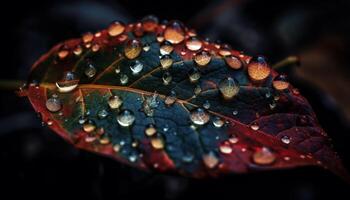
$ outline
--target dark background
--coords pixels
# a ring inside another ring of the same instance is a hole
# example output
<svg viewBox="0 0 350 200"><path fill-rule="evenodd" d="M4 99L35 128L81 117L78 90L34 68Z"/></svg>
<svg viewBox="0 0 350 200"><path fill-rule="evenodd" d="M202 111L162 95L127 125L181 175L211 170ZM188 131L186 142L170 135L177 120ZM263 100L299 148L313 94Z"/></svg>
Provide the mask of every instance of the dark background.
<svg viewBox="0 0 350 200"><path fill-rule="evenodd" d="M303 1L235 0L199 1L179 0L175 1L95 0L52 0L50 1L15 1L3 3L1 15L2 29L0 80L25 80L31 66L37 58L55 44L68 38L79 37L81 33L103 29L114 20L133 22L149 14L154 14L161 19L178 19L199 31L200 35L231 44L235 49L242 50L251 55L263 54L268 57L270 63L275 63L290 55L298 55L301 59L301 67L287 70L290 80L310 102L316 113L322 126L333 140L334 147L339 153L346 167L350 169L349 143L350 139L350 77L349 61L350 27L350 6L348 1ZM329 172L316 168L304 168L246 175L230 176L218 179L200 180L141 172L108 159L75 149L66 143L47 128L43 126L26 99L16 97L13 91L1 88L0 103L0 199L14 199L22 197L37 199L122 199L141 198L174 199L192 198L257 199L350 199L350 186Z"/></svg>

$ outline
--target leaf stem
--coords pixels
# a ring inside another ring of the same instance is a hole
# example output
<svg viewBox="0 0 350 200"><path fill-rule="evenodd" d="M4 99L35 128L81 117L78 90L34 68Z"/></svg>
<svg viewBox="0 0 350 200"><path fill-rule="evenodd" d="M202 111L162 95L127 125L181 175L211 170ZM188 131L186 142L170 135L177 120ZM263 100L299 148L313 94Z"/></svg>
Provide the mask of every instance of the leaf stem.
<svg viewBox="0 0 350 200"><path fill-rule="evenodd" d="M272 68L278 70L278 69L282 69L289 66L298 66L300 65L300 61L299 57L295 56L288 56L288 57L278 62L272 66Z"/></svg>

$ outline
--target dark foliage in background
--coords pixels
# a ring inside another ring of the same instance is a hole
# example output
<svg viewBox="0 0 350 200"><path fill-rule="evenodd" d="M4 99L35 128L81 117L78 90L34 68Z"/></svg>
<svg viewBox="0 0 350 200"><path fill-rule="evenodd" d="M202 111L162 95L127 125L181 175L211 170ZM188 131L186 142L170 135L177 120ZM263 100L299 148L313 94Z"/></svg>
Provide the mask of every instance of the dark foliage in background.
<svg viewBox="0 0 350 200"><path fill-rule="evenodd" d="M316 54L323 51L330 52L326 61L332 65L331 69L343 74L350 74L347 59L350 50L344 47L349 46L350 27L348 11L350 7L348 1L295 1L291 2L279 1L237 0L205 1L191 2L182 0L178 1L163 1L157 2L121 0L82 1L53 0L45 2L15 2L1 6L6 12L2 12L3 28L2 57L2 71L0 79L25 79L33 62L56 43L69 38L76 37L87 31L94 31L104 28L113 20L134 21L148 14L155 14L161 19L180 19L194 28L202 35L217 39L249 54L265 54L272 64L291 54L304 54L306 61L311 52L323 58L324 54ZM350 194L350 187L336 176L317 168L309 168L225 177L220 179L200 180L141 172L108 159L75 149L45 127L41 126L40 120L33 111L28 101L16 97L12 91L2 91L0 99L0 179L3 185L0 190L1 199L15 199L15 197L58 199L66 198L105 199L153 198L168 199L223 197L229 198L312 199L348 199ZM348 169L350 168L349 147L347 143L350 139L350 129L344 113L349 110L349 106L337 106L337 101L350 100L349 94L343 93L343 99L331 99L325 88L320 88L310 84L314 79L307 73L301 78L295 70L289 70L288 74L291 81L311 103L321 123L332 139L336 149L339 153ZM331 85L336 82L337 77L324 73L324 81ZM348 87L349 85L335 85L333 88ZM345 77L344 83L349 83L349 78Z"/></svg>

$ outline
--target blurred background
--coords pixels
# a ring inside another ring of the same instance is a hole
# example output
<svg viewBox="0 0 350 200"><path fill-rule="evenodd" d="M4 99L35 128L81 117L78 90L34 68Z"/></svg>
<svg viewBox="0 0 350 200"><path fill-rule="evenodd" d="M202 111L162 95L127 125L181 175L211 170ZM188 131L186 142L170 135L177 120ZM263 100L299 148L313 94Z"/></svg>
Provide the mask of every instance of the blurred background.
<svg viewBox="0 0 350 200"><path fill-rule="evenodd" d="M25 80L31 66L39 56L47 51L55 44L63 40L79 36L86 31L96 31L107 27L109 23L115 20L134 22L149 14L154 14L161 20L179 19L192 28L196 29L199 35L230 44L234 49L241 50L251 55L265 55L271 64L275 63L291 55L299 56L302 66L285 69L289 79L311 103L322 126L333 140L334 147L343 160L346 167L350 169L350 82L350 70L348 62L350 58L350 12L350 4L349 0L337 1L333 0L311 1L233 0L203 0L199 1L173 0L154 1L118 0L51 0L43 1L6 2L2 6L2 52L0 80ZM316 199L350 199L350 186L330 173L317 168L306 168L227 177L213 180L195 180L186 178L140 172L108 159L75 149L43 125L31 107L27 99L17 97L12 90L0 88L0 181L4 186L0 186L1 199L13 199L17 197L55 199L69 198L90 199L121 199L140 198L171 199L196 198L216 198L220 197L254 199L258 198L311 200Z"/></svg>

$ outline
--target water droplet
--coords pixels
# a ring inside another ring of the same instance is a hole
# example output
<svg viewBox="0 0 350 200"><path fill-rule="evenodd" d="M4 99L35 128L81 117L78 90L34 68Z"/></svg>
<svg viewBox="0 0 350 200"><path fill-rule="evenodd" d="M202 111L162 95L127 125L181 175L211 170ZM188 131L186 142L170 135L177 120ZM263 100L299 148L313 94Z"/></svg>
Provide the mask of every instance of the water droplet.
<svg viewBox="0 0 350 200"><path fill-rule="evenodd" d="M235 116L239 113L237 112L239 111L235 110L231 113Z"/></svg>
<svg viewBox="0 0 350 200"><path fill-rule="evenodd" d="M203 125L209 122L210 118L210 116L205 110L201 108L199 108L195 109L195 110L191 112L190 117L191 121L195 124L198 125Z"/></svg>
<svg viewBox="0 0 350 200"><path fill-rule="evenodd" d="M273 102L269 104L270 109L274 109L276 107L276 103L274 102Z"/></svg>
<svg viewBox="0 0 350 200"><path fill-rule="evenodd" d="M130 154L128 158L130 162L136 162L136 161L138 157L136 154L132 154L131 156Z"/></svg>
<svg viewBox="0 0 350 200"><path fill-rule="evenodd" d="M207 99L203 104L203 108L207 109L211 108L209 107L211 106L209 101Z"/></svg>
<svg viewBox="0 0 350 200"><path fill-rule="evenodd" d="M264 80L270 75L271 69L268 65L264 57L258 57L250 62L248 66L248 74L251 79L255 81L262 81Z"/></svg>
<svg viewBox="0 0 350 200"><path fill-rule="evenodd" d="M158 35L156 39L157 39L157 41L161 43L162 42L164 41L164 37L162 35Z"/></svg>
<svg viewBox="0 0 350 200"><path fill-rule="evenodd" d="M86 121L83 125L83 130L88 133L89 133L93 132L96 128L96 127L95 123L91 120Z"/></svg>
<svg viewBox="0 0 350 200"><path fill-rule="evenodd" d="M173 63L173 58L172 60L171 56L167 55L163 55L160 60L160 63L163 69L167 69L170 68Z"/></svg>
<svg viewBox="0 0 350 200"><path fill-rule="evenodd" d="M139 56L141 52L142 48L142 45L140 41L136 39L131 39L133 40L129 40L126 44L125 49L124 47L124 52L125 56L129 59L133 59Z"/></svg>
<svg viewBox="0 0 350 200"><path fill-rule="evenodd" d="M94 36L91 32L86 32L88 33L83 34L82 39L84 43L89 43L93 40Z"/></svg>
<svg viewBox="0 0 350 200"><path fill-rule="evenodd" d="M47 98L46 104L46 108L51 112L56 112L60 110L61 110L62 106L61 101L56 97L52 97L48 99Z"/></svg>
<svg viewBox="0 0 350 200"><path fill-rule="evenodd" d="M206 66L211 60L211 55L206 51L202 51L198 53L197 53L194 58L194 62L195 61L197 65L202 66Z"/></svg>
<svg viewBox="0 0 350 200"><path fill-rule="evenodd" d="M92 63L88 63L88 64L84 72L86 76L90 78L94 77L96 73L96 69L93 65Z"/></svg>
<svg viewBox="0 0 350 200"><path fill-rule="evenodd" d="M281 141L286 144L289 144L290 142L290 138L287 136L283 136L282 138L281 136Z"/></svg>
<svg viewBox="0 0 350 200"><path fill-rule="evenodd" d="M110 141L109 137L105 136L101 137L99 140L100 144L105 145L110 143Z"/></svg>
<svg viewBox="0 0 350 200"><path fill-rule="evenodd" d="M111 23L108 28L108 30L107 30L109 35L113 37L117 36L124 32L125 28L125 26L122 22L116 21L112 23Z"/></svg>
<svg viewBox="0 0 350 200"><path fill-rule="evenodd" d="M188 74L189 76L189 78L192 83L196 82L200 79L201 75L199 70L198 69L193 67L193 68L190 69Z"/></svg>
<svg viewBox="0 0 350 200"><path fill-rule="evenodd" d="M232 149L230 145L228 144L221 144L219 148L220 152L224 154L228 154L232 153Z"/></svg>
<svg viewBox="0 0 350 200"><path fill-rule="evenodd" d="M202 89L200 85L196 85L195 89L194 87L194 92L195 96L198 96L202 91Z"/></svg>
<svg viewBox="0 0 350 200"><path fill-rule="evenodd" d="M142 26L144 30L148 32L152 32L156 30L157 27L159 22L158 18L153 15L149 15L145 17L141 20L142 22Z"/></svg>
<svg viewBox="0 0 350 200"><path fill-rule="evenodd" d="M52 120L48 120L47 123L48 127L49 126L53 125L53 121Z"/></svg>
<svg viewBox="0 0 350 200"><path fill-rule="evenodd" d="M279 75L273 80L273 84L272 82L274 88L277 90L281 91L287 89L289 86L289 82L287 82L287 79L285 75Z"/></svg>
<svg viewBox="0 0 350 200"><path fill-rule="evenodd" d="M236 144L239 140L237 136L235 135L231 135L229 139L227 140L232 144Z"/></svg>
<svg viewBox="0 0 350 200"><path fill-rule="evenodd" d="M206 166L211 169L215 167L216 167L219 162L219 159L217 157L214 153L215 152L210 152L207 154L203 155L203 161Z"/></svg>
<svg viewBox="0 0 350 200"><path fill-rule="evenodd" d="M81 55L81 54L83 50L81 46L79 45L78 45L74 48L73 53L77 56Z"/></svg>
<svg viewBox="0 0 350 200"><path fill-rule="evenodd" d="M218 128L222 127L224 124L224 120L223 120L219 117L215 117L213 121L213 125Z"/></svg>
<svg viewBox="0 0 350 200"><path fill-rule="evenodd" d="M98 116L101 120L102 119L108 116L109 113L104 109L103 109L98 112Z"/></svg>
<svg viewBox="0 0 350 200"><path fill-rule="evenodd" d="M121 126L126 127L131 126L134 122L135 121L135 117L132 111L128 110L123 110L118 114L117 119L118 122Z"/></svg>
<svg viewBox="0 0 350 200"><path fill-rule="evenodd" d="M194 158L195 157L191 154L188 153L186 154L182 157L182 161L188 163L192 162Z"/></svg>
<svg viewBox="0 0 350 200"><path fill-rule="evenodd" d="M234 78L229 77L220 81L219 85L219 89L221 93L225 99L230 99L237 95L240 89L238 83Z"/></svg>
<svg viewBox="0 0 350 200"><path fill-rule="evenodd" d="M164 43L160 48L160 54L162 55L166 55L170 54L173 50L174 48L170 42L166 41Z"/></svg>
<svg viewBox="0 0 350 200"><path fill-rule="evenodd" d="M150 124L146 127L145 132L145 134L148 136L152 136L156 134L157 132L155 125L151 124Z"/></svg>
<svg viewBox="0 0 350 200"><path fill-rule="evenodd" d="M121 147L120 146L119 144L115 144L114 146L113 144L113 149L115 152L119 152Z"/></svg>
<svg viewBox="0 0 350 200"><path fill-rule="evenodd" d="M202 42L198 39L195 37L190 37L186 42L186 46L189 50L194 51L200 50L202 47Z"/></svg>
<svg viewBox="0 0 350 200"><path fill-rule="evenodd" d="M156 137L151 139L151 144L153 148L158 149L163 149L164 147L164 140L162 138Z"/></svg>
<svg viewBox="0 0 350 200"><path fill-rule="evenodd" d="M165 102L164 103L169 106L175 103L176 99L176 92L172 90L170 93L170 95L166 97Z"/></svg>
<svg viewBox="0 0 350 200"><path fill-rule="evenodd" d="M132 69L133 74L137 74L142 71L143 67L143 65L140 61L136 60L134 64L130 66L131 71Z"/></svg>
<svg viewBox="0 0 350 200"><path fill-rule="evenodd" d="M120 81L122 85L124 85L128 83L129 79L127 75L125 74L121 74L120 77Z"/></svg>
<svg viewBox="0 0 350 200"><path fill-rule="evenodd" d="M145 44L143 47L143 49L146 53L147 52L150 50L151 46L149 44Z"/></svg>
<svg viewBox="0 0 350 200"><path fill-rule="evenodd" d="M63 59L67 57L69 53L69 51L65 49L63 49L59 51L58 54L57 54L60 59Z"/></svg>
<svg viewBox="0 0 350 200"><path fill-rule="evenodd" d="M109 96L108 103L109 107L112 109L117 109L121 106L123 102L121 98L119 96L115 95L114 95L110 97Z"/></svg>
<svg viewBox="0 0 350 200"><path fill-rule="evenodd" d="M238 58L234 56L227 56L226 58L225 56L225 61L228 66L233 69L237 69L236 70L241 68L242 67L242 63L239 58Z"/></svg>
<svg viewBox="0 0 350 200"><path fill-rule="evenodd" d="M263 148L259 149L255 152L254 153L252 158L255 163L261 165L269 165L273 163L275 161L276 157L272 151L265 147L261 147Z"/></svg>
<svg viewBox="0 0 350 200"><path fill-rule="evenodd" d="M219 50L219 54L224 57L228 57L231 56L231 48L227 47L224 47Z"/></svg>
<svg viewBox="0 0 350 200"><path fill-rule="evenodd" d="M56 87L57 87L59 92L64 93L73 91L78 85L79 81L79 80L75 74L74 72L65 72L61 81L56 82Z"/></svg>
<svg viewBox="0 0 350 200"><path fill-rule="evenodd" d="M172 78L171 74L169 72L165 72L162 77L164 85L167 85L171 82Z"/></svg>
<svg viewBox="0 0 350 200"><path fill-rule="evenodd" d="M87 121L87 120L88 119L83 116L81 116L78 121L78 123L82 125L83 124Z"/></svg>
<svg viewBox="0 0 350 200"><path fill-rule="evenodd" d="M177 44L182 42L185 38L185 33L182 25L181 22L175 21L171 21L167 26L167 27L164 32L164 36L165 40L166 40L173 44Z"/></svg>
<svg viewBox="0 0 350 200"><path fill-rule="evenodd" d="M251 127L251 129L256 131L259 130L259 127L257 123L255 122L253 122L250 127Z"/></svg>

